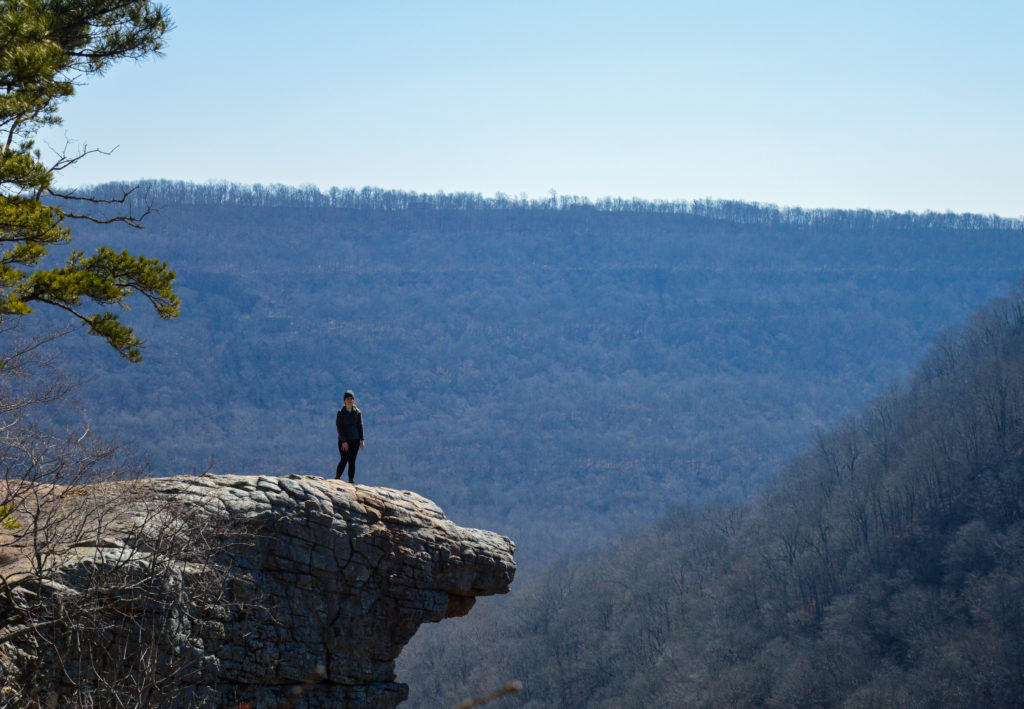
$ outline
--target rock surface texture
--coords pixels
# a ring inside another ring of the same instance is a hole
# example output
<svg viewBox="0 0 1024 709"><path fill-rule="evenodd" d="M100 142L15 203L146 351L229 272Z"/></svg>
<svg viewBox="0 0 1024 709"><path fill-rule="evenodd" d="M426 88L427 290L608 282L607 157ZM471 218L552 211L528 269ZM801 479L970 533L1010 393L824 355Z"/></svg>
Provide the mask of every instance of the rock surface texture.
<svg viewBox="0 0 1024 709"><path fill-rule="evenodd" d="M166 500L252 532L246 543L231 548L230 563L241 580L235 595L257 600L255 613L227 607L219 620L192 642L186 651L202 654L201 671L192 675L189 695L202 706L267 708L282 705L294 687L306 681L305 691L292 706L309 708L394 707L407 697L407 686L395 682L394 660L421 624L467 613L478 596L507 592L515 571L513 541L494 533L455 526L433 502L411 492L361 486L309 476L205 476L142 480L147 502Z"/></svg>

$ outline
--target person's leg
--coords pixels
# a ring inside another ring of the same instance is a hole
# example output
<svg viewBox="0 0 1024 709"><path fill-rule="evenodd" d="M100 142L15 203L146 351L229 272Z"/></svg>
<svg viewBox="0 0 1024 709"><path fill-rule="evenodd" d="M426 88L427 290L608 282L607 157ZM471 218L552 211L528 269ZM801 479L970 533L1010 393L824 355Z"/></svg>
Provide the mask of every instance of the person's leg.
<svg viewBox="0 0 1024 709"><path fill-rule="evenodd" d="M355 469L356 458L359 450L359 441L349 441L348 444L349 449L348 452L348 479L350 483L354 483Z"/></svg>
<svg viewBox="0 0 1024 709"><path fill-rule="evenodd" d="M336 479L340 481L347 459L347 452L342 450L342 445L343 441L339 440L338 445L340 460L336 468Z"/></svg>

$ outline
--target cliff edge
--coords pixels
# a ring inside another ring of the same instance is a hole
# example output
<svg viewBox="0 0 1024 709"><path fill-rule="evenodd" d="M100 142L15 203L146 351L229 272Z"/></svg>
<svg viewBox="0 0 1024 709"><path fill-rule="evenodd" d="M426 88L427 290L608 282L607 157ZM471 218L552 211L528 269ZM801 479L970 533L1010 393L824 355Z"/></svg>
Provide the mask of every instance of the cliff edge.
<svg viewBox="0 0 1024 709"><path fill-rule="evenodd" d="M394 660L421 624L468 613L476 596L507 592L515 572L513 541L495 533L455 526L433 502L411 492L363 486L308 476L259 476L205 475L149 479L133 483L134 495L118 509L122 530L144 527L154 504L226 523L232 530L245 530L243 541L224 548L217 562L230 570L224 576L232 586L213 622L205 621L202 632L182 633L183 641L167 641L164 653L195 655L194 670L186 676L188 701L204 706L262 709L282 704L296 685L306 684L293 706L313 709L343 707L392 708L407 697L407 686L395 682ZM102 539L76 546L61 561L68 569L63 583L72 589L80 567L137 543L139 534L111 534L109 528ZM62 693L59 680L51 691Z"/></svg>

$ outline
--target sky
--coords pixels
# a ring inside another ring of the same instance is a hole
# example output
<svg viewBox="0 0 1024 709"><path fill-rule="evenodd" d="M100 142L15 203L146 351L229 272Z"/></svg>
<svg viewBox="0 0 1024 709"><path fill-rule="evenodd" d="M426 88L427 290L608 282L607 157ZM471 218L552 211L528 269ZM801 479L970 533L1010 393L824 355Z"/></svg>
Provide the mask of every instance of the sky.
<svg viewBox="0 0 1024 709"><path fill-rule="evenodd" d="M168 0L174 24L162 57L120 65L85 85L63 106L64 125L41 136L58 148L69 138L113 154L93 155L62 175L62 185L158 178L178 180L349 187L540 196L551 194L660 200L735 199L787 206L966 212L1024 216L1024 41L1024 3L1005 1L767 2L551 1L291 0Z"/></svg>

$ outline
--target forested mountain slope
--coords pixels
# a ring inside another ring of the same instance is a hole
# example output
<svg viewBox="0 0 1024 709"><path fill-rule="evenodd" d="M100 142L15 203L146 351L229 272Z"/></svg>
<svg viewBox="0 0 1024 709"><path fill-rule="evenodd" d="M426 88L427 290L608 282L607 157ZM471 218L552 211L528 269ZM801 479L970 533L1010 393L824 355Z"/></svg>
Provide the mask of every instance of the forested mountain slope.
<svg viewBox="0 0 1024 709"><path fill-rule="evenodd" d="M685 707L1014 707L1024 706L1024 297L1019 293L985 307L963 328L940 339L906 384L879 397L855 418L846 419L821 435L750 504L675 509L649 531L627 538L606 549L567 560L488 617L470 618L457 634L436 633L405 659L404 679L413 681L413 706L437 706L511 678L523 680L524 694L503 706L576 708Z"/></svg>
<svg viewBox="0 0 1024 709"><path fill-rule="evenodd" d="M135 439L152 456L154 472L170 474L202 469L212 460L218 472L333 474L337 453L333 420L343 390L354 388L365 414L367 445L358 462L361 482L414 490L434 500L458 523L498 530L516 539L522 564L602 542L656 518L671 504L746 499L806 442L813 429L854 410L912 367L938 329L1010 287L1024 270L1024 232L1021 223L979 216L791 210L729 202L659 203L558 199L536 202L464 195L421 195L374 190L352 191L154 183L146 185L158 210L141 235L82 224L75 242L101 241L167 259L178 272L183 316L170 324L131 319L150 343L143 365L128 367L83 335L68 346L84 377L81 401L95 431Z"/></svg>

